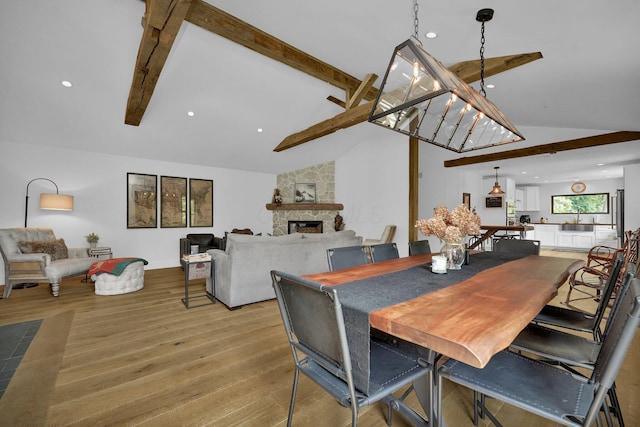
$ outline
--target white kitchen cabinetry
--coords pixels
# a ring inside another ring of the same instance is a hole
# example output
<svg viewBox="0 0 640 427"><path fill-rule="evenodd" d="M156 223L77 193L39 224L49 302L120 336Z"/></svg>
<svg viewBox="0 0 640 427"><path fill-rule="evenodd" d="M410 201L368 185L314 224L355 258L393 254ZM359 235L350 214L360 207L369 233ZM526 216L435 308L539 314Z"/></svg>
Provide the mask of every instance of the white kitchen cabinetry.
<svg viewBox="0 0 640 427"><path fill-rule="evenodd" d="M531 186L527 186L525 187L521 187L515 190L516 211L540 211L540 204L539 187Z"/></svg>
<svg viewBox="0 0 640 427"><path fill-rule="evenodd" d="M556 238L556 246L560 247L571 248L590 248L594 246L594 232L576 232L558 231Z"/></svg>
<svg viewBox="0 0 640 427"><path fill-rule="evenodd" d="M595 226L595 241L594 245L606 246L613 247L618 247L618 243L615 225L613 229L611 226Z"/></svg>
<svg viewBox="0 0 640 427"><path fill-rule="evenodd" d="M556 246L556 235L558 231L558 225L548 225L534 224L534 236L535 240L539 240L541 245L545 247L552 247Z"/></svg>
<svg viewBox="0 0 640 427"><path fill-rule="evenodd" d="M524 188L525 196L525 211L540 211L540 204L539 187L529 186Z"/></svg>
<svg viewBox="0 0 640 427"><path fill-rule="evenodd" d="M526 210L525 208L524 210L525 200L525 194L524 190L516 188L515 193L515 201L516 211L519 212Z"/></svg>

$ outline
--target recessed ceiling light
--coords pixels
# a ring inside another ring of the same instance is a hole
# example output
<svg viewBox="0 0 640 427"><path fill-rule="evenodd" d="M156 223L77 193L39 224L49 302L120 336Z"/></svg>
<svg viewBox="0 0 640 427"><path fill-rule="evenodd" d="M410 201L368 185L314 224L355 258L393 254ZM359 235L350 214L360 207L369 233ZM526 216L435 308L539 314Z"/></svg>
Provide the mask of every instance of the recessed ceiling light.
<svg viewBox="0 0 640 427"><path fill-rule="evenodd" d="M69 88L73 86L73 85L70 81L64 80L60 83L63 85L63 86Z"/></svg>
<svg viewBox="0 0 640 427"><path fill-rule="evenodd" d="M598 163L597 166L604 166L604 163Z"/></svg>
<svg viewBox="0 0 640 427"><path fill-rule="evenodd" d="M539 176L534 176L534 179L539 179Z"/></svg>
<svg viewBox="0 0 640 427"><path fill-rule="evenodd" d="M527 174L527 172L526 171L522 171L521 174Z"/></svg>
<svg viewBox="0 0 640 427"><path fill-rule="evenodd" d="M263 129L262 128L258 128L257 131L258 133L262 133L263 131Z"/></svg>
<svg viewBox="0 0 640 427"><path fill-rule="evenodd" d="M193 117L195 116L195 112L191 111L188 111L187 114L188 117Z"/></svg>
<svg viewBox="0 0 640 427"><path fill-rule="evenodd" d="M424 35L429 39L434 39L438 37L438 34L435 32L430 31L432 32L428 32Z"/></svg>
<svg viewBox="0 0 640 427"><path fill-rule="evenodd" d="M486 88L492 89L495 88L495 85L493 84L488 84L487 83Z"/></svg>

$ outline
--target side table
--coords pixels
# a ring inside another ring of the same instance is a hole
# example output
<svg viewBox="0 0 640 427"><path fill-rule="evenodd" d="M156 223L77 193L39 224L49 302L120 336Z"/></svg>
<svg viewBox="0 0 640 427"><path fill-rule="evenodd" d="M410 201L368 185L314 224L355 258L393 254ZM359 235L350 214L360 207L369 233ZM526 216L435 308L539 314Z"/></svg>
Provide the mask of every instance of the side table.
<svg viewBox="0 0 640 427"><path fill-rule="evenodd" d="M88 251L88 255L91 257L99 258L101 256L108 256L109 259L113 258L112 250L111 247L97 247L93 248L89 248Z"/></svg>
<svg viewBox="0 0 640 427"><path fill-rule="evenodd" d="M181 257L180 262L184 269L185 274L184 279L185 295L182 301L187 309L213 304L215 303L215 263L211 258L204 260L191 260ZM206 281L205 286L205 294L189 295L189 280L202 279L203 277ZM190 300L203 297L207 298L210 301L194 306L190 306Z"/></svg>

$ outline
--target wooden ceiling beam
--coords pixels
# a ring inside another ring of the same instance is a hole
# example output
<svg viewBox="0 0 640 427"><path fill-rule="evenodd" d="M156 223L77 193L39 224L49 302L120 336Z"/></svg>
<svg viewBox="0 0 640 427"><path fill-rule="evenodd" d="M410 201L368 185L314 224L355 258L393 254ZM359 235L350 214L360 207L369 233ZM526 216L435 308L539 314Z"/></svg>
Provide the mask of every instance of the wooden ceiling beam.
<svg viewBox="0 0 640 427"><path fill-rule="evenodd" d="M374 83L378 76L375 74L371 73L366 75L364 79L355 92L354 92L348 96L346 104L346 108L349 109L360 104L366 93L372 88Z"/></svg>
<svg viewBox="0 0 640 427"><path fill-rule="evenodd" d="M541 52L532 52L498 57L486 58L484 66L485 68L484 72L485 78L492 76L542 58ZM481 71L480 59L459 62L447 68L458 76L462 80L468 83L480 80L480 69Z"/></svg>
<svg viewBox="0 0 640 427"><path fill-rule="evenodd" d="M363 122L370 116L373 101L352 108L331 118L318 123L300 132L290 135L283 140L273 151L278 152L288 149L323 136L328 135L337 131Z"/></svg>
<svg viewBox="0 0 640 427"><path fill-rule="evenodd" d="M640 140L640 132L634 131L621 131L580 138L535 146L524 148L468 157L464 157L443 162L445 167L454 167L489 162L545 154L553 154L558 152L592 147L631 141Z"/></svg>
<svg viewBox="0 0 640 427"><path fill-rule="evenodd" d="M330 65L239 19L201 0L192 0L192 5L185 19L189 22L248 48L256 52L283 63L335 86L341 89L355 91L362 82L356 78ZM368 101L376 98L378 90L371 86L364 96Z"/></svg>
<svg viewBox="0 0 640 427"><path fill-rule="evenodd" d="M147 0L145 15L142 20L143 33L139 48L135 66L125 114L125 124L136 126L139 125L153 93L161 72L183 21L191 4L191 0Z"/></svg>

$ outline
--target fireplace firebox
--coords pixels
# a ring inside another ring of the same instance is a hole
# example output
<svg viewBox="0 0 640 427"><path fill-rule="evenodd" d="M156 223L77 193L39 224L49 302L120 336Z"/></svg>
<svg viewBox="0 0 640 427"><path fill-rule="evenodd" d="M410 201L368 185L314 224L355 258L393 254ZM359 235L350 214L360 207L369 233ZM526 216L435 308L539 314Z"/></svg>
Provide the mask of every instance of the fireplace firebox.
<svg viewBox="0 0 640 427"><path fill-rule="evenodd" d="M290 234L298 232L309 233L323 233L323 221L318 221L288 220L288 233Z"/></svg>

